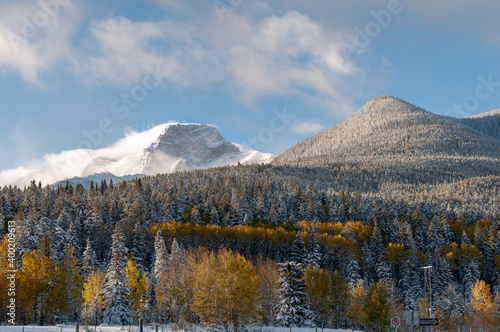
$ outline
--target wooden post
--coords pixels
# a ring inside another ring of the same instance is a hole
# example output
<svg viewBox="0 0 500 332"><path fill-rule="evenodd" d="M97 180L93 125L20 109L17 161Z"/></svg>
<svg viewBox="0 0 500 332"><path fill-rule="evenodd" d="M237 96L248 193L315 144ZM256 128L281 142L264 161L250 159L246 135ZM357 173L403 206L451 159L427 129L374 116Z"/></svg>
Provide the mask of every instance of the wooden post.
<svg viewBox="0 0 500 332"><path fill-rule="evenodd" d="M156 324L155 328L155 332L158 332L158 324Z"/></svg>
<svg viewBox="0 0 500 332"><path fill-rule="evenodd" d="M75 332L79 332L79 324L78 321L76 327Z"/></svg>
<svg viewBox="0 0 500 332"><path fill-rule="evenodd" d="M142 318L140 319L139 320L139 332L143 332L143 322Z"/></svg>

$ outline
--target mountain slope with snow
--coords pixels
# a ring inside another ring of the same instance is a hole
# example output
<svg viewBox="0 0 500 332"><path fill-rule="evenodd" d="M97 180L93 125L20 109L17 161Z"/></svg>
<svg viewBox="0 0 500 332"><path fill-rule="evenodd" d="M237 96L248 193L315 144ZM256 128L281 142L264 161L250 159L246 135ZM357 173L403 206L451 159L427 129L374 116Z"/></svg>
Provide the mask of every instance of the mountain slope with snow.
<svg viewBox="0 0 500 332"><path fill-rule="evenodd" d="M126 137L108 147L96 150L84 149L65 151L58 154L50 154L45 156L43 160L34 162L29 166L0 172L0 185L11 185L24 186L34 179L46 184L51 184L67 180L73 183L89 184L91 181L112 180L116 182L133 177L188 170L240 164L268 163L273 160L274 155L244 148L228 141L222 137L216 127L209 125L195 124L167 123L142 132L129 132Z"/></svg>
<svg viewBox="0 0 500 332"><path fill-rule="evenodd" d="M294 146L275 159L274 164L303 165L320 166L335 162L356 161L360 162L370 159L383 166L384 160L397 159L401 161L415 162L426 159L443 159L452 158L473 159L482 158L492 160L500 160L500 141L493 135L486 134L499 129L498 124L489 130L480 130L484 117L476 118L458 119L451 121L445 117L431 113L394 97L383 96L374 99L341 123L310 138ZM477 124L476 128L470 123ZM463 120L467 125L462 124Z"/></svg>

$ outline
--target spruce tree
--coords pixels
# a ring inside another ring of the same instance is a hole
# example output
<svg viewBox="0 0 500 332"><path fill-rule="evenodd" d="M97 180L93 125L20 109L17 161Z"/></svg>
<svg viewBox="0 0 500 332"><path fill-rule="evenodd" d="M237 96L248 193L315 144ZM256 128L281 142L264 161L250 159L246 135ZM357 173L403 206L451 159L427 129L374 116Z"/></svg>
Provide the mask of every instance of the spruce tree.
<svg viewBox="0 0 500 332"><path fill-rule="evenodd" d="M82 260L82 270L83 274L85 277L92 271L98 270L97 269L99 264L98 264L96 255L95 251L92 246L90 239L91 238L87 238L86 248L85 249L83 253Z"/></svg>
<svg viewBox="0 0 500 332"><path fill-rule="evenodd" d="M124 244L125 242L125 237L118 223L112 235L111 258L106 276L106 283L104 292L105 296L105 309L103 317L103 322L109 325L127 325L132 323L131 318L132 314L130 308L130 304L128 300L130 292L126 285L127 249Z"/></svg>
<svg viewBox="0 0 500 332"><path fill-rule="evenodd" d="M284 263L278 264L278 268L280 277L279 283L280 287L279 291L280 295L280 304L277 319L280 325L286 327L295 327L310 326L312 316L309 309L307 309L305 299L306 295L305 293L306 285L303 278L305 274L302 264L293 261L289 261Z"/></svg>
<svg viewBox="0 0 500 332"><path fill-rule="evenodd" d="M308 253L303 239L300 231L298 231L294 240L292 243L290 250L289 260L300 264L303 266L307 265L308 261Z"/></svg>
<svg viewBox="0 0 500 332"><path fill-rule="evenodd" d="M308 259L307 259L310 266L314 268L319 268L322 256L320 250L320 246L317 240L316 233L317 233L316 229L314 229L310 232L309 239L309 246Z"/></svg>
<svg viewBox="0 0 500 332"><path fill-rule="evenodd" d="M161 324L167 322L168 298L167 279L168 257L164 240L161 235L161 231L158 231L155 240L155 259L152 274L152 285L154 289L155 301L155 313L158 320Z"/></svg>

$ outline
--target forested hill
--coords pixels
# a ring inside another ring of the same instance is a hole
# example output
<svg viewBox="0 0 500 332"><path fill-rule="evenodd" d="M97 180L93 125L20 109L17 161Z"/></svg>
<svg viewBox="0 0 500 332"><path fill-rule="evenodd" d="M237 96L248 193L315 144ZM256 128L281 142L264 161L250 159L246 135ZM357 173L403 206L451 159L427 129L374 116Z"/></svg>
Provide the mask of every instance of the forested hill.
<svg viewBox="0 0 500 332"><path fill-rule="evenodd" d="M207 255L192 250L201 246L214 252L222 248L238 252L251 260L266 259L273 275L284 274L274 263L307 263L304 258L314 256L315 269L308 272L326 274L326 284L346 290L350 281L349 296L341 305L326 301L326 312L312 303L312 294L320 294L316 288L307 287L309 305L316 311L316 326L353 326L367 322L348 312L357 310L354 292L365 284L369 290L379 284L392 285L390 303L393 308L417 310L425 297L426 285L421 268L432 264L432 297L436 309L443 313L443 321L450 326L463 326L463 318L477 313L470 310L475 288L481 279L500 295L500 141L493 137L496 129L487 118L497 118L495 113L470 120L470 126L430 113L393 97L380 97L373 100L344 122L297 145L269 165L242 165L156 175L117 183L92 183L88 188L68 183L53 188L34 181L24 189L12 186L0 188L0 218L5 222L0 233L3 238L0 254L7 258L10 233L16 244L15 262L24 296L19 302L18 313L22 323L66 322L80 315L84 322L110 322L121 315L114 315L114 300L122 295L109 291L104 296L107 310L94 311L88 298L80 299L82 287L88 290L101 272L101 284L111 291L116 284L128 288L130 307L118 325L132 317L145 317L151 321L180 322L180 310L189 323L199 323L205 312L195 306L195 294L180 302L172 295L146 299L153 290L156 295L165 288L159 278L172 275L176 265L164 264L166 246L185 248L192 259L186 259L183 272L188 283L180 285L192 295L192 280L212 280L195 271L218 271L201 263ZM275 310L284 299L276 298L260 321L275 325L279 320ZM280 284L275 280L259 280L259 285L278 295ZM38 274L55 276L45 282L32 280ZM134 285L138 279L143 286L142 296ZM264 302L255 300L252 308L261 308ZM2 306L0 317L6 317L7 306ZM3 264L0 276L12 268ZM335 320L331 320L331 308L336 308ZM0 303L7 300L5 291Z"/></svg>
<svg viewBox="0 0 500 332"><path fill-rule="evenodd" d="M274 164L279 165L314 166L323 166L335 164L363 164L362 168L394 166L394 160L409 169L404 170L411 173L412 167L419 169L422 165L439 168L443 166L454 172L468 176L477 176L493 174L499 175L500 145L499 135L500 129L499 112L491 112L480 117L453 119L428 112L404 101L390 96L382 96L372 100L341 123L306 140L297 144L275 159ZM475 175L468 172L471 160L481 169L479 173L475 170Z"/></svg>
<svg viewBox="0 0 500 332"><path fill-rule="evenodd" d="M450 118L457 122L475 129L488 135L492 137L500 140L500 109L493 111L469 117L463 118Z"/></svg>

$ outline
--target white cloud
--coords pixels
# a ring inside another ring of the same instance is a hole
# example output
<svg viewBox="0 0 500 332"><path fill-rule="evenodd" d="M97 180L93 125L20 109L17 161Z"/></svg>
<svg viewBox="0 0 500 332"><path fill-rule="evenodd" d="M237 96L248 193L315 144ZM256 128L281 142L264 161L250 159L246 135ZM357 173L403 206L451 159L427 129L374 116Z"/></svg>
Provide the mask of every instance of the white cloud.
<svg viewBox="0 0 500 332"><path fill-rule="evenodd" d="M306 122L298 124L297 124L291 127L291 131L297 134L302 135L316 134L325 129L327 128L323 125L318 123L312 122Z"/></svg>
<svg viewBox="0 0 500 332"><path fill-rule="evenodd" d="M62 5L55 1L51 6L41 6L37 1L4 1L0 6L0 68L17 71L25 80L39 85L41 72L48 69L57 62L71 59L70 37L74 34L80 17L80 10L70 1Z"/></svg>
<svg viewBox="0 0 500 332"><path fill-rule="evenodd" d="M46 154L43 159L30 162L26 167L19 167L15 169L0 171L0 186L12 184L23 186L27 184L34 179L45 184L51 184L66 178L70 178L89 175L102 172L110 172L118 176L127 175L132 167L137 165L137 172L141 171L139 163L143 155L143 150L151 145L157 138L165 128L167 124L162 124L142 132L128 131L125 138L108 147L95 150L84 149L65 151L58 154Z"/></svg>
<svg viewBox="0 0 500 332"><path fill-rule="evenodd" d="M356 72L356 68L341 57L342 36L331 32L322 24L299 12L292 10L280 15L269 15L269 8L258 3L251 8L248 16L238 15L235 8L227 12L222 21L213 5L204 5L204 9L209 11L208 15L197 16L192 20L173 21L169 19L137 22L124 17L94 18L88 25L78 26L82 10L71 3L60 7L56 15L51 17L46 28L40 29L36 37L19 44L19 53L14 51L9 42L9 21L1 18L22 17L28 12L41 12L41 8L33 2L9 2L0 16L0 67L16 69L26 80L35 83L39 82L41 73L55 68L69 70L90 87L108 85L129 87L140 82L151 69L158 68L166 82L177 87L205 88L220 84L251 107L258 98L266 96L298 96L321 107L342 109L341 104L347 88L344 78ZM89 28L83 39L73 39L78 28ZM178 1L171 1L167 7L178 6Z"/></svg>
<svg viewBox="0 0 500 332"><path fill-rule="evenodd" d="M263 19L259 24L249 40L244 40L230 48L229 69L234 78L235 84L240 88L239 92L243 100L250 102L258 97L272 94L289 95L295 94L306 96L312 93L334 99L338 98L338 88L343 82L338 75L351 74L354 70L351 64L343 60L340 54L341 40L332 40L328 37L321 25L306 16L295 11L291 11L281 17L273 16Z"/></svg>

